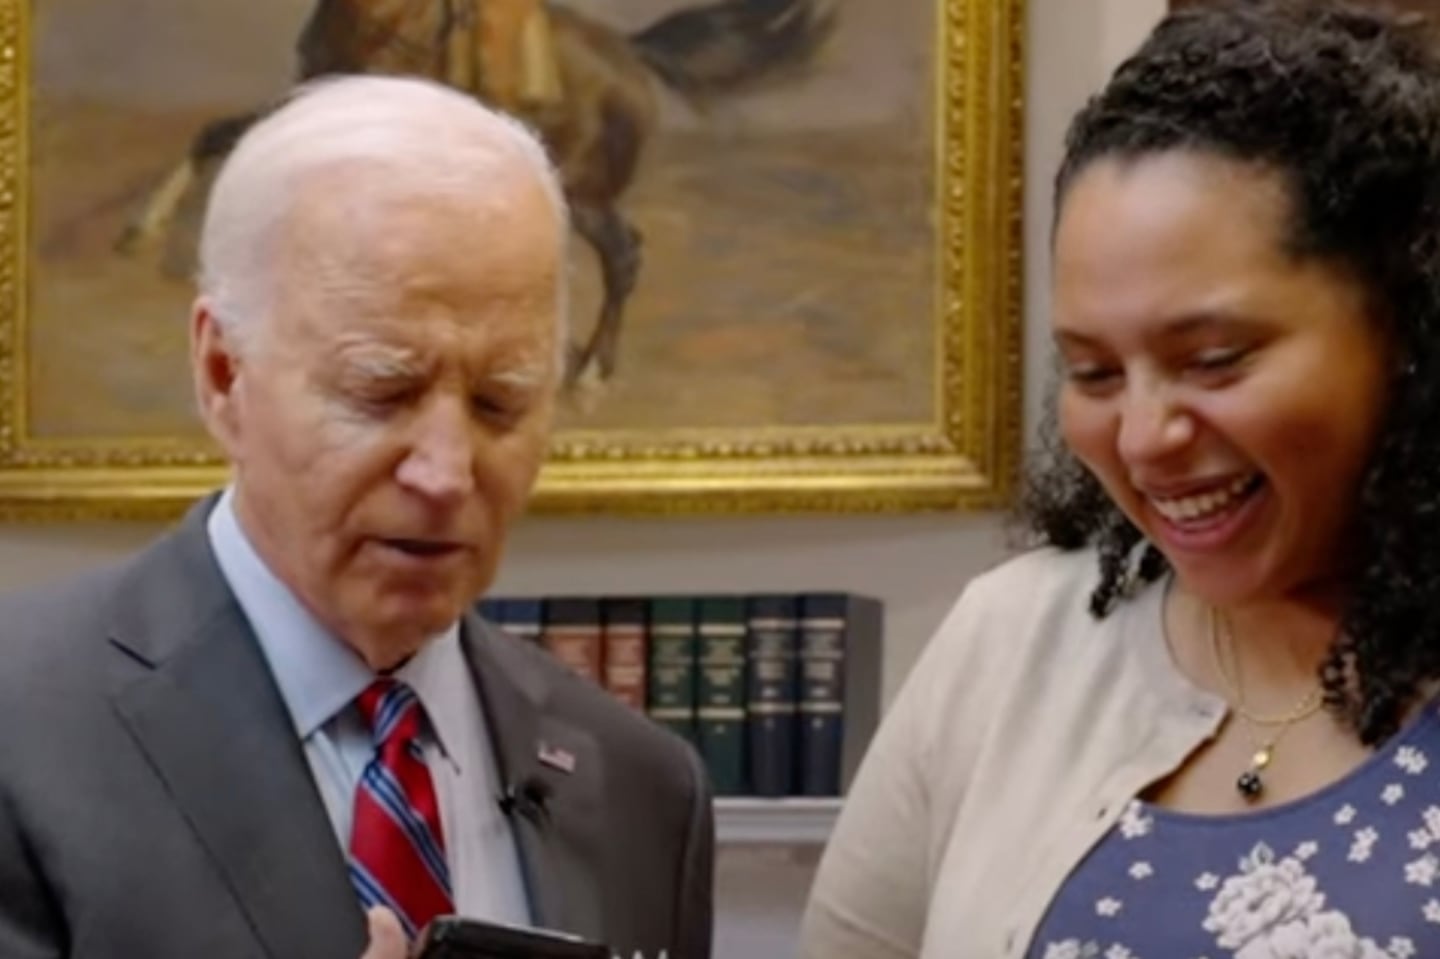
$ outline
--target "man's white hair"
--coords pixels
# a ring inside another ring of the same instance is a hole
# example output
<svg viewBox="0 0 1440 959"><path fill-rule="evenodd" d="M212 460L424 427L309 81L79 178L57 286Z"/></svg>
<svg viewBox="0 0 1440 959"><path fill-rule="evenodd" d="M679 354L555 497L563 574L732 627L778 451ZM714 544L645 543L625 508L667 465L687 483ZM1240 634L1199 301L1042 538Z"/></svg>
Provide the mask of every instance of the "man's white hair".
<svg viewBox="0 0 1440 959"><path fill-rule="evenodd" d="M568 336L567 255L569 216L559 176L540 141L520 121L488 108L470 96L428 80L396 76L352 75L314 80L297 88L286 102L248 130L228 158L211 189L199 244L199 287L219 325L243 349L254 334L257 321L273 307L272 293L279 268L277 239L301 182L320 172L360 164L394 176L406 186L432 193L461 195L484 189L486 174L518 163L531 170L553 205L561 239L558 291L557 345L563 353Z"/></svg>

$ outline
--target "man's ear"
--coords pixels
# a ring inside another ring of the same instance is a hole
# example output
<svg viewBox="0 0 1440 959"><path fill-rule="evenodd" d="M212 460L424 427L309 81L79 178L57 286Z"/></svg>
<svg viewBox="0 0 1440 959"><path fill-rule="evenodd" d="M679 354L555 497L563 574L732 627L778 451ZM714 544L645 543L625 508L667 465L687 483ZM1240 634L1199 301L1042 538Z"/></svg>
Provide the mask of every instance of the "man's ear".
<svg viewBox="0 0 1440 959"><path fill-rule="evenodd" d="M237 408L241 376L241 354L233 333L227 331L217 317L208 298L202 295L193 305L190 322L190 351L193 383L200 415L209 433L233 459L239 439L240 421Z"/></svg>

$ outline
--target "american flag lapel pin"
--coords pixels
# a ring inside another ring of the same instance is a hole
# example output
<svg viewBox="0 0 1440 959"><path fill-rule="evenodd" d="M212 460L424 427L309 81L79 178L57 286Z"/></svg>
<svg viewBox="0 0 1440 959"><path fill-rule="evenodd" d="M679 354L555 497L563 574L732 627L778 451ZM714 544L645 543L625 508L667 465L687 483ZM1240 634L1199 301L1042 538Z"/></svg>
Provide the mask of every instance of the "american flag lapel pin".
<svg viewBox="0 0 1440 959"><path fill-rule="evenodd" d="M543 764L567 774L572 774L576 767L576 758L573 753L561 747L554 746L542 741L539 745L537 755L538 760Z"/></svg>

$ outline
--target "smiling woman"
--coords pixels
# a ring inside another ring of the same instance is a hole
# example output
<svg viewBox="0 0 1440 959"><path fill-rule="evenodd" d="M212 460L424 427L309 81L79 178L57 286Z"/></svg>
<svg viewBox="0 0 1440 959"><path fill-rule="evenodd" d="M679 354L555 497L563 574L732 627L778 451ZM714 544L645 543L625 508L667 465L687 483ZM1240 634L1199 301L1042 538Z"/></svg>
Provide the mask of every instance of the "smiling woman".
<svg viewBox="0 0 1440 959"><path fill-rule="evenodd" d="M1058 410L1065 442L1127 518L1170 562L1191 592L1211 603L1240 603L1257 596L1282 595L1343 572L1349 517L1387 395L1388 337L1357 278L1328 261L1294 255L1287 241L1294 206L1282 173L1206 151L1184 150L1097 159L1068 185L1055 245L1055 333L1066 373Z"/></svg>
<svg viewBox="0 0 1440 959"><path fill-rule="evenodd" d="M854 784L815 883L805 925L805 956L829 959L934 956L1379 956L1440 954L1440 904L1429 893L1440 835L1440 789L1420 775L1440 756L1440 365L1440 68L1426 32L1381 12L1330 0L1234 0L1173 12L1074 119L1056 184L1052 321L1061 377L1047 427L1048 453L1032 466L1026 517L1040 547L971 583L895 701Z"/></svg>

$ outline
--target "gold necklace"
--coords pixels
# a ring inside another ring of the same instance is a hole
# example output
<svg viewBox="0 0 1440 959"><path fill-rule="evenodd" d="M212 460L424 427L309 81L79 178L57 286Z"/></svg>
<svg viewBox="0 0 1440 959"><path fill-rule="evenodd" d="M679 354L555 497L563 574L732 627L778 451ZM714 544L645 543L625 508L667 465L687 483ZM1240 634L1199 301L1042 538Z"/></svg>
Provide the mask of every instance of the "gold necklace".
<svg viewBox="0 0 1440 959"><path fill-rule="evenodd" d="M1254 727L1274 727L1274 731L1267 737L1250 737L1255 748L1249 765L1236 780L1237 791L1247 800L1256 800L1264 792L1263 772L1272 762L1279 742L1292 726L1317 712L1324 703L1324 689L1319 686L1305 695L1287 712L1275 715L1254 714L1246 707L1244 693L1239 678L1238 660L1233 678L1222 657L1220 637L1223 631L1230 654L1234 658L1234 641L1227 620L1212 606L1209 612L1211 651L1216 671L1223 683L1234 711Z"/></svg>

